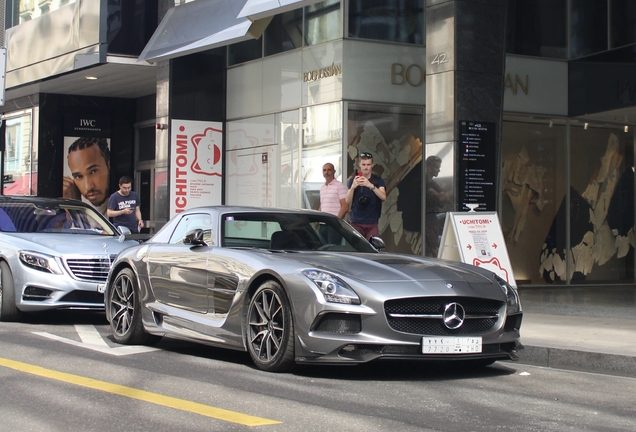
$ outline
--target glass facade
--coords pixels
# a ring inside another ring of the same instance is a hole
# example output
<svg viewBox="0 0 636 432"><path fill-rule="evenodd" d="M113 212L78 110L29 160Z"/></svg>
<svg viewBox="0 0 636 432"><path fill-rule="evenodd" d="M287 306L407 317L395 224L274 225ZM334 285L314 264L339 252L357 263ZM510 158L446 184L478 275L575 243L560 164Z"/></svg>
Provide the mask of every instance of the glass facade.
<svg viewBox="0 0 636 432"><path fill-rule="evenodd" d="M380 234L386 245L386 250L392 252L422 254L422 204L423 110L419 108L356 103L349 105L347 116L347 137L346 152L348 156L347 177L352 178L358 168L358 153L369 152L373 155L373 173L382 177L386 185L387 198L383 203L379 226Z"/></svg>
<svg viewBox="0 0 636 432"><path fill-rule="evenodd" d="M501 178L502 202L500 216L508 250L518 283L535 285L634 282L634 135L622 127L556 119L536 120L529 118L507 116L503 125Z"/></svg>
<svg viewBox="0 0 636 432"><path fill-rule="evenodd" d="M3 181L3 195L37 195L38 151L37 146L33 146L33 110L25 110L4 115L5 129L5 141Z"/></svg>
<svg viewBox="0 0 636 432"><path fill-rule="evenodd" d="M340 0L327 0L304 8L305 17L304 22L304 27L305 45L314 45L337 39L342 38L342 18Z"/></svg>
<svg viewBox="0 0 636 432"><path fill-rule="evenodd" d="M369 39L416 44L424 44L424 0L408 0L404 1L392 0L350 0L348 4L348 36L354 38Z"/></svg>
<svg viewBox="0 0 636 432"><path fill-rule="evenodd" d="M506 39L507 53L563 59L567 58L567 0L508 0L507 17L508 22Z"/></svg>

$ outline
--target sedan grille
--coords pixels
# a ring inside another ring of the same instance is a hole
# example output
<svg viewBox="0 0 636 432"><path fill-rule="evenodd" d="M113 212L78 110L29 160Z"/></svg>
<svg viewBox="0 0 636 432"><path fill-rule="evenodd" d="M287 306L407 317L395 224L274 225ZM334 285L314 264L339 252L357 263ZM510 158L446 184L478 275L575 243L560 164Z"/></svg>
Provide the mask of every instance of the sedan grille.
<svg viewBox="0 0 636 432"><path fill-rule="evenodd" d="M110 256L100 256L76 258L66 258L66 263L73 276L78 280L101 283L105 283L112 263L117 255L112 255Z"/></svg>
<svg viewBox="0 0 636 432"><path fill-rule="evenodd" d="M499 319L501 310L505 307L505 303L499 301L468 297L424 297L393 300L386 301L384 306L386 318L391 328L400 332L423 335L451 335L484 333L493 330ZM463 322L458 328L450 329L444 324L443 315L446 306L450 303L457 303L462 306L465 312L465 318Z"/></svg>

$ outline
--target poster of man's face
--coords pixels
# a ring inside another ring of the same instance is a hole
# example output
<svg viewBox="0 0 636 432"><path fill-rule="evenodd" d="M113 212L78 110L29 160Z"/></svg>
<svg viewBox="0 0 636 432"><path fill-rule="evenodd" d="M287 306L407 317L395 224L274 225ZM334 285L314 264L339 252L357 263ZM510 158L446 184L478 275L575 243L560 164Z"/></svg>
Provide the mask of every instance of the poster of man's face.
<svg viewBox="0 0 636 432"><path fill-rule="evenodd" d="M110 195L109 186L110 154L110 140L106 138L84 137L64 137L64 144L64 162L63 197L68 198L79 199L89 203L105 214L108 201Z"/></svg>

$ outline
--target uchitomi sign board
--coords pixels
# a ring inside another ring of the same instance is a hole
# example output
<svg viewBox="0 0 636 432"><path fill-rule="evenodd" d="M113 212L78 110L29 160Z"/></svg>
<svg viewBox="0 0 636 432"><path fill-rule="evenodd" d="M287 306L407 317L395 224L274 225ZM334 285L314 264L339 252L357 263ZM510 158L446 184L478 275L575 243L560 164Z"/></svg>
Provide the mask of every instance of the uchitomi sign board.
<svg viewBox="0 0 636 432"><path fill-rule="evenodd" d="M171 217L189 208L206 205L220 205L222 201L222 146L223 124L219 122L209 122L178 120L172 120L171 131L170 198L170 213Z"/></svg>
<svg viewBox="0 0 636 432"><path fill-rule="evenodd" d="M512 286L517 287L499 220L496 212L467 212L463 213L449 212L447 214L439 249L438 257L455 261L459 261L487 269L498 275Z"/></svg>

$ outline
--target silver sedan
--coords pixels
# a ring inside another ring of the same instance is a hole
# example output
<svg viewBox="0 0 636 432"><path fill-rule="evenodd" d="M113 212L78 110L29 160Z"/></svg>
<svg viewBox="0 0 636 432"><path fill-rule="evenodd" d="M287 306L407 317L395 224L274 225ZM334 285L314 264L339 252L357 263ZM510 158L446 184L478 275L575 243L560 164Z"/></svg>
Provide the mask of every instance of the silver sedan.
<svg viewBox="0 0 636 432"><path fill-rule="evenodd" d="M500 359L516 359L522 314L517 291L493 273L465 264L421 257L378 252L384 246L381 238L372 238L370 243L338 217L309 210L288 210L218 206L192 209L177 215L146 243L121 251L111 269L105 291L106 315L117 342L125 344L152 343L165 336L248 352L257 367L269 371L286 371L298 363L358 364L378 359L440 360L483 366Z"/></svg>
<svg viewBox="0 0 636 432"><path fill-rule="evenodd" d="M87 204L74 200L31 197L0 197L0 321L17 321L23 313L57 309L87 309L104 310L103 291L110 266L116 255L123 249L139 243L133 240L127 240L109 221Z"/></svg>

